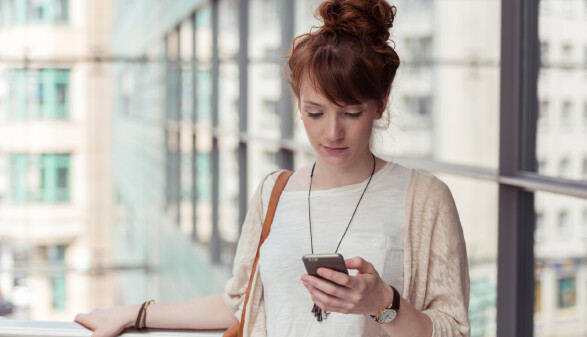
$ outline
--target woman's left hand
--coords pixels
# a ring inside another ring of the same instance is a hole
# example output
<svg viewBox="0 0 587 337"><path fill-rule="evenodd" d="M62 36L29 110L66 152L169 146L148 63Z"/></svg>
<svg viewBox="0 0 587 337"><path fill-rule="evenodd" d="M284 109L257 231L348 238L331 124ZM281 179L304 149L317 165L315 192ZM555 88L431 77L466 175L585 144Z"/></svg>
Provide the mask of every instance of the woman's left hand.
<svg viewBox="0 0 587 337"><path fill-rule="evenodd" d="M319 268L317 272L322 277L333 282L331 282L306 274L302 275L302 282L310 292L313 302L319 306L323 311L344 313L377 315L380 309L387 307L393 302L393 292L389 286L382 280L372 264L360 257L353 257L355 258L345 259L346 269L355 269L358 271L357 275L352 276L326 268Z"/></svg>

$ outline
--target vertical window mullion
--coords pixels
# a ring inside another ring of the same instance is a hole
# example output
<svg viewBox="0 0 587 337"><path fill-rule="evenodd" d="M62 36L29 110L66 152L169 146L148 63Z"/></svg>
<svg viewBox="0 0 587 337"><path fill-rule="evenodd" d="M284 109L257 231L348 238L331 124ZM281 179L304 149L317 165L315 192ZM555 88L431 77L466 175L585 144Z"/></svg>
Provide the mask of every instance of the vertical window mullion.
<svg viewBox="0 0 587 337"><path fill-rule="evenodd" d="M536 82L538 67L534 63L536 56L532 54L537 46L537 3L532 0L502 0L501 55L500 106L500 154L499 173L500 177L514 177L519 175L522 170L536 166L535 151L527 152L531 149L535 149L536 125L528 126L527 123L536 123L536 113L537 103ZM497 335L527 337L533 335L534 277L534 229L535 225L534 194L517 187L500 184L499 189L498 275L497 310Z"/></svg>

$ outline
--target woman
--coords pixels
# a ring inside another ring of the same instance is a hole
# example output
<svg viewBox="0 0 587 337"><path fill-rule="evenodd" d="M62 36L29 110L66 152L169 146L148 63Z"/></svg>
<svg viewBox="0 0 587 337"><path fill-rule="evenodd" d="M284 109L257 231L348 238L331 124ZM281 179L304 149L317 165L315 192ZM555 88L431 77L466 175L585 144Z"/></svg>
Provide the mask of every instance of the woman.
<svg viewBox="0 0 587 337"><path fill-rule="evenodd" d="M234 262L233 277L227 284L225 294L166 304L152 304L147 308L146 326L155 328L206 329L228 328L241 316L244 296L251 273L255 275L243 331L246 336L469 336L467 311L469 286L467 259L463 236L453 199L447 187L437 179L376 157L370 150L370 139L375 122L383 121L393 80L399 64L399 57L389 43L389 33L396 11L383 0L330 0L321 4L316 12L324 24L317 30L297 37L288 58L289 81L297 100L301 120L317 156L314 164L295 171L288 181L278 205L269 236L262 247L258 267L252 271L253 261L270 195L278 173L268 176L256 191L245 221ZM140 306L126 306L77 315L76 321L93 330L95 337L114 336L135 324ZM323 268L318 273L323 279L306 274L300 258L305 254L334 252L350 258L345 260L350 275Z"/></svg>

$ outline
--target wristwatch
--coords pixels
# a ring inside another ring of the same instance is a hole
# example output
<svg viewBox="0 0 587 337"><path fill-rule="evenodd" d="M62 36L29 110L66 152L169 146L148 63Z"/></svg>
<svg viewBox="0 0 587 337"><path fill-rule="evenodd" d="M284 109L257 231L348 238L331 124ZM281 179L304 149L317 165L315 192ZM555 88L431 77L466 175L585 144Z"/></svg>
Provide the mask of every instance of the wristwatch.
<svg viewBox="0 0 587 337"><path fill-rule="evenodd" d="M375 321L381 324L388 323L394 320L397 316L399 310L400 304L400 295L398 291L394 287L390 285L393 292L393 300L390 306L386 308L381 309L376 316L370 315Z"/></svg>

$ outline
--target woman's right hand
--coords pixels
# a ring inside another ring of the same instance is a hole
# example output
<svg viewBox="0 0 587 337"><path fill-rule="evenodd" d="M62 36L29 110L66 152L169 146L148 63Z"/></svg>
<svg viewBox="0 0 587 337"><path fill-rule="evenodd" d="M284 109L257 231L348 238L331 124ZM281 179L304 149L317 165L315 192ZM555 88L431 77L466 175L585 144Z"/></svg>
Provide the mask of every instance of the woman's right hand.
<svg viewBox="0 0 587 337"><path fill-rule="evenodd" d="M106 309L96 309L88 314L77 314L74 321L93 331L92 337L112 337L120 335L124 329L128 328L133 326L139 310L139 306L123 306Z"/></svg>

